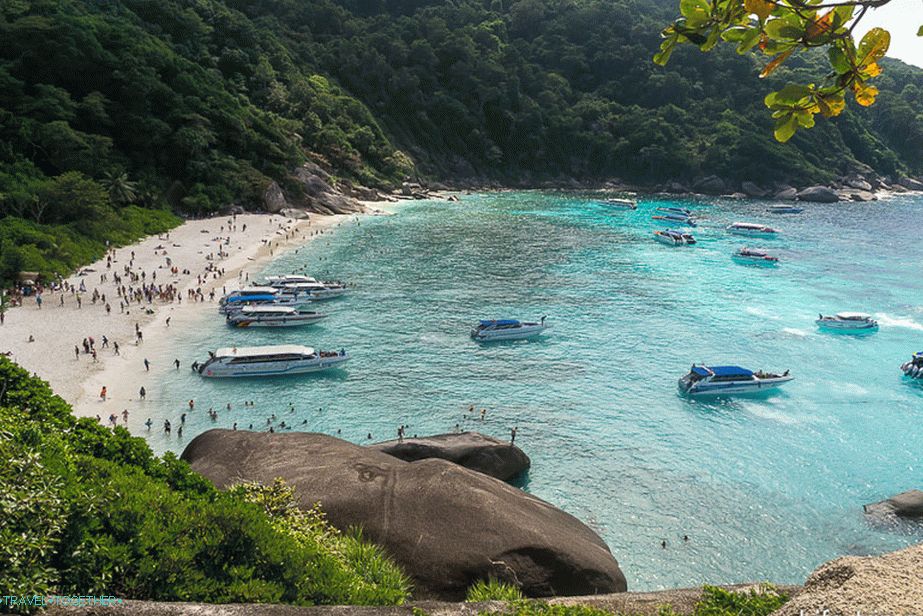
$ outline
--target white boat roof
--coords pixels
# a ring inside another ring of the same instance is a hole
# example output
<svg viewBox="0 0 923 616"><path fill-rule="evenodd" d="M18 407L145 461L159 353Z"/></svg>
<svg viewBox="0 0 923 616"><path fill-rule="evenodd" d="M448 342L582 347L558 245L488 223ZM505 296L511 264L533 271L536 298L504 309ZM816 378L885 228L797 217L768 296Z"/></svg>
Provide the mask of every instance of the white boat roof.
<svg viewBox="0 0 923 616"><path fill-rule="evenodd" d="M315 352L313 348L301 345L272 345L268 346L242 347L228 347L216 349L215 357L246 357L265 356L281 354L299 354L310 355Z"/></svg>
<svg viewBox="0 0 923 616"><path fill-rule="evenodd" d="M271 282L286 282L290 283L301 282L316 282L315 278L304 275L296 275L292 275L272 276L267 277L267 280Z"/></svg>
<svg viewBox="0 0 923 616"><path fill-rule="evenodd" d="M251 287L246 287L238 290L237 292L240 293L265 294L273 294L278 293L278 289L273 287L265 286L253 286Z"/></svg>
<svg viewBox="0 0 923 616"><path fill-rule="evenodd" d="M769 226L757 223L738 222L734 222L730 226L737 228L758 229L763 230L767 230L776 231Z"/></svg>
<svg viewBox="0 0 923 616"><path fill-rule="evenodd" d="M837 318L848 320L860 320L871 319L870 315L864 313L854 312L840 312L836 314Z"/></svg>
<svg viewBox="0 0 923 616"><path fill-rule="evenodd" d="M289 306L275 304L277 305L263 305L247 306L243 307L241 311L244 313L252 314L257 313L293 313L297 312L296 308Z"/></svg>
<svg viewBox="0 0 923 616"><path fill-rule="evenodd" d="M283 285L283 288L288 289L315 288L325 288L324 284L316 281L310 282L304 281L306 282L297 282L287 283Z"/></svg>

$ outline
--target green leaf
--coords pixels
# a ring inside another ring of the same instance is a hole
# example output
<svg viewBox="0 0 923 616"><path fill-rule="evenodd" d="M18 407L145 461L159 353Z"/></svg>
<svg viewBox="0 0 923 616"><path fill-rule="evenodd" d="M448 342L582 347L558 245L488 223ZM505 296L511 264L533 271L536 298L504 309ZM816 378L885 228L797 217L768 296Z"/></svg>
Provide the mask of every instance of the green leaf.
<svg viewBox="0 0 923 616"><path fill-rule="evenodd" d="M793 136L797 128L798 122L796 115L792 111L778 119L775 125L774 134L775 138L780 142L785 143Z"/></svg>
<svg viewBox="0 0 923 616"><path fill-rule="evenodd" d="M876 62L885 56L890 44L890 33L886 30L877 27L871 29L865 34L860 42L858 49L858 62L859 66L864 66L871 63Z"/></svg>
<svg viewBox="0 0 923 616"><path fill-rule="evenodd" d="M708 20L711 10L711 5L705 0L680 0L680 12L686 19L686 25L692 28L695 28L703 24Z"/></svg>
<svg viewBox="0 0 923 616"><path fill-rule="evenodd" d="M766 23L765 27L765 31L769 38L787 40L797 40L801 38L805 35L805 30L794 26L789 23L784 19L774 19Z"/></svg>
<svg viewBox="0 0 923 616"><path fill-rule="evenodd" d="M839 74L845 74L850 72L852 68L848 58L841 48L834 46L829 49L828 54L831 66Z"/></svg>
<svg viewBox="0 0 923 616"><path fill-rule="evenodd" d="M764 100L765 104L770 107L781 105L796 105L800 103L810 96L812 92L810 88L806 86L795 84L788 84L780 90L769 94Z"/></svg>
<svg viewBox="0 0 923 616"><path fill-rule="evenodd" d="M919 30L917 32L917 36L923 37L923 26L920 26Z"/></svg>
<svg viewBox="0 0 923 616"><path fill-rule="evenodd" d="M752 28L741 38L736 49L737 53L743 54L749 51L758 44L761 35L760 29Z"/></svg>

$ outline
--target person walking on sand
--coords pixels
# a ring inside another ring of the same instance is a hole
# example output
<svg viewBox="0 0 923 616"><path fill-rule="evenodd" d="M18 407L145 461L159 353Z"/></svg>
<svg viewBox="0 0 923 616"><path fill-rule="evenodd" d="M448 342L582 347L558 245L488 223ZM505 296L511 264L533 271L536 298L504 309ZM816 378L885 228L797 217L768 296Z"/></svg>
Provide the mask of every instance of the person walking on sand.
<svg viewBox="0 0 923 616"><path fill-rule="evenodd" d="M101 389L99 396L103 401L106 401L107 395L107 387L104 385Z"/></svg>
<svg viewBox="0 0 923 616"><path fill-rule="evenodd" d="M142 386L139 391L139 396L141 400L145 400L146 398L146 391L145 387Z"/></svg>
<svg viewBox="0 0 923 616"><path fill-rule="evenodd" d="M118 342L117 341L113 341L113 346L114 354L116 355L120 355L119 346Z"/></svg>
<svg viewBox="0 0 923 616"><path fill-rule="evenodd" d="M176 370L179 370L180 366L180 361L178 358L174 360L174 363Z"/></svg>
<svg viewBox="0 0 923 616"><path fill-rule="evenodd" d="M146 426L148 431L151 429L153 421L149 418L148 418L145 423L145 427Z"/></svg>
<svg viewBox="0 0 923 616"><path fill-rule="evenodd" d="M171 317L167 317L165 321L166 326L169 327L170 325Z"/></svg>
<svg viewBox="0 0 923 616"><path fill-rule="evenodd" d="M75 347L74 347L76 359L79 360L80 355L80 351L78 346L76 344Z"/></svg>
<svg viewBox="0 0 923 616"><path fill-rule="evenodd" d="M91 350L91 352L92 358L94 363L98 363L98 355L96 350L95 348Z"/></svg>
<svg viewBox="0 0 923 616"><path fill-rule="evenodd" d="M144 364L147 372L150 368L150 363L148 359L146 357L144 360Z"/></svg>
<svg viewBox="0 0 923 616"><path fill-rule="evenodd" d="M123 422L127 423L129 415L129 411L127 409L123 409L122 415L123 419Z"/></svg>

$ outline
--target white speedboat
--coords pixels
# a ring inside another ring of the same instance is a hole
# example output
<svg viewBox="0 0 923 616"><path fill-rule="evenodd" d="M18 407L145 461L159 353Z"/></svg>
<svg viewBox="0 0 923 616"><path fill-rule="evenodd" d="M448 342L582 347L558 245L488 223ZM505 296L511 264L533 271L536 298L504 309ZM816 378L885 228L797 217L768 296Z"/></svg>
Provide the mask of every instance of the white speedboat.
<svg viewBox="0 0 923 616"><path fill-rule="evenodd" d="M901 371L907 376L916 379L923 379L923 351L914 354L912 358L901 366Z"/></svg>
<svg viewBox="0 0 923 616"><path fill-rule="evenodd" d="M696 242L694 238L691 234L685 233L670 229L659 231L655 231L654 236L655 240L661 243L672 246L679 246L695 244Z"/></svg>
<svg viewBox="0 0 923 616"><path fill-rule="evenodd" d="M878 322L869 315L862 313L842 312L831 316L820 315L816 322L817 325L825 329L843 331L866 331L878 329Z"/></svg>
<svg viewBox="0 0 923 616"><path fill-rule="evenodd" d="M770 266L770 267L779 265L779 258L763 251L744 247L735 252L731 257L735 262L749 265Z"/></svg>
<svg viewBox="0 0 923 616"><path fill-rule="evenodd" d="M692 227L696 227L697 223L694 219L687 215L678 213L664 213L666 214L652 216L652 220L662 221L675 224L691 226Z"/></svg>
<svg viewBox="0 0 923 616"><path fill-rule="evenodd" d="M475 340L481 342L507 340L517 340L531 338L540 334L551 327L545 325L545 316L538 322L523 322L515 319L483 320L471 331L471 337Z"/></svg>
<svg viewBox="0 0 923 616"><path fill-rule="evenodd" d="M636 210L637 206L636 202L633 200L621 198L608 198L601 202L601 203L608 206L618 208Z"/></svg>
<svg viewBox="0 0 923 616"><path fill-rule="evenodd" d="M333 282L322 282L311 279L311 281L291 282L284 283L277 287L281 294L285 296L294 296L299 299L308 301L317 300L328 299L341 296L346 293L347 288L345 283Z"/></svg>
<svg viewBox="0 0 923 616"><path fill-rule="evenodd" d="M227 324L237 328L260 327L288 327L312 324L328 316L319 312L300 310L294 307L275 304L246 306L227 315Z"/></svg>
<svg viewBox="0 0 923 616"><path fill-rule="evenodd" d="M774 228L764 225L755 223L735 222L727 227L727 231L733 234L750 237L771 238L779 237L780 232Z"/></svg>
<svg viewBox="0 0 923 616"><path fill-rule="evenodd" d="M769 213L778 214L795 214L803 212L803 208L798 207L790 205L770 205L767 210Z"/></svg>
<svg viewBox="0 0 923 616"><path fill-rule="evenodd" d="M279 290L270 286L252 286L230 292L220 299L219 304L223 306L230 303L235 303L247 301L266 301L278 298Z"/></svg>
<svg viewBox="0 0 923 616"><path fill-rule="evenodd" d="M210 358L203 363L194 363L191 368L204 377L215 378L238 377L275 376L315 372L337 367L350 359L345 350L337 352L327 351L318 351L310 347L298 345L278 345L272 346L220 348L210 354Z"/></svg>
<svg viewBox="0 0 923 616"><path fill-rule="evenodd" d="M219 312L226 315L234 314L246 308L261 306L285 307L298 308L310 301L308 298L291 295L284 295L278 292L272 293L249 295L234 295L230 294L221 300L219 307Z"/></svg>
<svg viewBox="0 0 923 616"><path fill-rule="evenodd" d="M681 392L690 396L723 395L734 395L764 392L776 388L794 378L786 371L782 374L765 373L761 371L756 372L737 366L706 366L693 364L690 372L679 380L679 387Z"/></svg>
<svg viewBox="0 0 923 616"><path fill-rule="evenodd" d="M658 207L657 211L683 215L686 217L690 217L693 215L693 211L685 208L671 207Z"/></svg>

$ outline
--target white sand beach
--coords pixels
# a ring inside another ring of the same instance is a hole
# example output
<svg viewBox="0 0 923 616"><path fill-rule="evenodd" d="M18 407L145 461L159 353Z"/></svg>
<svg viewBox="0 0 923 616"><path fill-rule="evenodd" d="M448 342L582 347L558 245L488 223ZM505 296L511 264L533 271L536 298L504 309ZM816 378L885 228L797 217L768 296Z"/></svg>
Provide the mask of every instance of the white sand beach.
<svg viewBox="0 0 923 616"><path fill-rule="evenodd" d="M232 219L228 216L189 221L161 236L152 236L130 246L117 249L110 269L105 257L66 279L79 288L82 280L87 292L44 291L40 307L34 297L26 297L23 306L10 308L0 329L0 353L10 352L14 361L49 382L55 392L73 405L75 414L92 417L99 415L105 422L111 413L118 414L138 398L139 388L158 372L174 370L170 334L186 331L199 319L213 317L224 287L228 292L249 283L269 260L322 234L353 216L343 215L328 216L312 215L309 220L295 220L278 215L244 214ZM142 282L176 286L183 301L132 301L123 313L114 274L122 276L122 286L138 288ZM82 340L94 337L98 360L83 352ZM130 282L124 268L129 265L132 273L145 275L144 281ZM186 293L200 288L205 301L191 301ZM105 295L106 301L91 301L94 290ZM143 341L136 343L136 323L143 335ZM107 386L107 400L100 399L101 387ZM145 369L145 357L151 361L149 374ZM167 260L180 271L173 274ZM214 300L208 297L214 289ZM103 337L109 341L103 348Z"/></svg>

